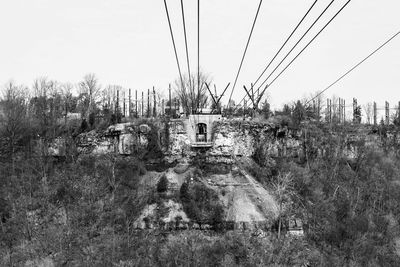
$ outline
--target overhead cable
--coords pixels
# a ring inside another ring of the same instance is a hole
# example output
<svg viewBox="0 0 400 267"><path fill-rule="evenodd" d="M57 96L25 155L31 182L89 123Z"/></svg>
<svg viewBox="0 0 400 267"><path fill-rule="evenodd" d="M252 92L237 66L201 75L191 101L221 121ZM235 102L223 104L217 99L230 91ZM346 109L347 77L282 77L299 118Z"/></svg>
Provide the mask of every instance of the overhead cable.
<svg viewBox="0 0 400 267"><path fill-rule="evenodd" d="M306 105L314 100L328 90L335 85L344 78L361 65L376 53L384 47L394 39L400 34L400 31L399 31L384 43L375 50L370 54L358 63L348 71L335 81L326 88L319 93L313 98L310 100L306 102Z"/></svg>
<svg viewBox="0 0 400 267"><path fill-rule="evenodd" d="M233 87L228 101L228 106L230 102L234 91L237 83L238 78L240 74L245 57L249 46L254 29L256 24L259 13L263 0L260 0L256 14L252 26L247 42L243 55L241 61L239 68L237 72Z"/></svg>
<svg viewBox="0 0 400 267"><path fill-rule="evenodd" d="M187 36L186 27L185 16L183 0L181 0L181 4L182 18L183 22L184 36L185 41L186 55L187 64L188 72L189 86L191 91L191 76L190 65L189 56L188 45Z"/></svg>
<svg viewBox="0 0 400 267"><path fill-rule="evenodd" d="M336 0L332 0L325 8L321 13L314 21L312 24L291 49L279 63L264 81L261 85L257 88L256 93L258 93L260 89L265 83L275 72L289 56L293 51L305 37L311 30L315 25L327 11L331 6L334 2ZM271 62L263 72L257 80L256 82L260 81L259 80L266 71L268 68L270 64L271 66L272 60ZM314 3L306 14L303 18L301 22L302 22L314 6L316 4ZM239 105L245 100L246 96L246 94L241 101L237 104Z"/></svg>
<svg viewBox="0 0 400 267"><path fill-rule="evenodd" d="M305 19L314 7L318 1L319 0L315 0L314 2L300 21L283 44L277 52L272 59L268 64L266 68L265 68L257 79L253 84L255 86L268 69L273 62L280 53L297 30L301 25Z"/></svg>
<svg viewBox="0 0 400 267"><path fill-rule="evenodd" d="M166 1L167 0L164 0L164 3L167 17L170 31L172 41L175 54L175 56L179 73L180 78L183 91L185 88L183 78L180 65L178 56L176 46L175 41L171 24L168 8Z"/></svg>
<svg viewBox="0 0 400 267"><path fill-rule="evenodd" d="M270 87L293 63L315 40L332 22L343 10L352 0L348 0L340 9L324 26L306 45L288 64L264 89L262 92L262 94L264 93L266 89ZM268 78L261 84L263 85L266 83ZM260 89L261 87L257 88Z"/></svg>
<svg viewBox="0 0 400 267"><path fill-rule="evenodd" d="M336 0L332 0L328 5L323 11L312 24L302 36L291 49L280 62L269 75L262 83L258 88L256 91L257 93L259 90L267 81L275 72L290 55L293 51L304 38L310 31L320 19L326 12L334 2Z"/></svg>

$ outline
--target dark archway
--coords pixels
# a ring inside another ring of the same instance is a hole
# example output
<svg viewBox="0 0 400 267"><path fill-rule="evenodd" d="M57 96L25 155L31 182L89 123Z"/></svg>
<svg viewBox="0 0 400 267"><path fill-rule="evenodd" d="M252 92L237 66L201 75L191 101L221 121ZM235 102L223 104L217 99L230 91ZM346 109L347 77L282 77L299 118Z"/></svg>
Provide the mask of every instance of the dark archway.
<svg viewBox="0 0 400 267"><path fill-rule="evenodd" d="M207 142L207 125L203 123L198 123L196 129L196 142Z"/></svg>

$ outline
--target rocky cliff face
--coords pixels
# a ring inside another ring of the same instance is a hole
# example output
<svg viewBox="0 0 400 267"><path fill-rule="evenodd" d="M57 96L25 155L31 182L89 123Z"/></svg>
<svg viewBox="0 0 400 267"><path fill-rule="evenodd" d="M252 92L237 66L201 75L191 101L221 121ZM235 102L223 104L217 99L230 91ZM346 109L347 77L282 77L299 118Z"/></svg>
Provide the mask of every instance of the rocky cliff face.
<svg viewBox="0 0 400 267"><path fill-rule="evenodd" d="M144 123L139 124L135 123L122 123L108 127L108 129L102 132L93 131L79 135L77 139L77 145L79 153L99 155L110 153L115 153L121 155L133 155L148 148L150 139L155 137L155 141L161 143L158 145L162 146L163 136L162 132L163 128L160 129L158 125L156 126Z"/></svg>
<svg viewBox="0 0 400 267"><path fill-rule="evenodd" d="M290 129L286 126L272 123L261 123L239 120L235 121L231 120L224 120L214 124L213 131L213 147L206 149L201 149L191 148L189 140L185 132L174 131L172 126L169 140L170 144L170 148L166 154L166 158L171 161L186 161L197 156L200 152L206 159L209 163L221 163L234 164L233 157L252 157L257 153L262 153L265 158L275 159L278 158L288 158L297 159L306 157L306 154L314 153L316 157L326 155L331 142L337 142L337 153L341 153L350 159L357 157L360 151L358 151L360 144L364 144L368 147L372 147L378 149L392 150L400 146L400 134L397 129L389 129L383 132L367 126L354 125L335 129L325 125L305 125L297 129Z"/></svg>
<svg viewBox="0 0 400 267"><path fill-rule="evenodd" d="M243 121L223 120L213 124L212 135L213 146L209 148L192 148L190 139L181 124L177 121L161 124L156 126L144 123L140 124L121 124L110 126L104 133L89 132L80 136L78 140L78 150L82 153L87 153L98 155L109 153L116 153L122 155L136 155L140 152L152 150L155 143L163 152L162 160L178 165L162 171L149 173L143 179L150 180L154 186L163 175L168 179L169 188L167 193L161 195L161 200L150 204L144 209L134 224L135 228L191 229L208 229L212 226L207 223L199 223L187 214L179 196L181 186L185 183L190 183L196 176L196 181L217 194L219 204L223 209L223 227L229 229L269 229L278 216L278 209L273 193L261 185L244 169L238 161L249 160L260 155L266 166L272 166L277 158L290 158L294 160L301 160L312 154L316 157L326 155L332 147L339 153L351 159L357 157L360 142L370 146L382 148L389 139L394 144L400 144L399 135L386 132L386 138L368 129L335 131L326 127L321 129L314 125L309 125L296 130L273 123L259 123L251 121ZM196 169L202 171L202 174L195 174ZM338 142L336 147L329 142Z"/></svg>
<svg viewBox="0 0 400 267"><path fill-rule="evenodd" d="M189 137L180 124L174 121L169 126L169 148L165 154L165 159L170 162L179 162L176 167L168 170L160 175L165 175L172 186L169 190L174 194L179 193L179 189L183 183L192 183L193 179L218 195L218 202L223 208L223 228L230 229L261 229L266 230L270 228L278 217L278 208L273 194L256 181L238 162L242 158L251 158L260 146L272 157L277 157L287 155L296 155L301 147L300 139L297 133L284 128L276 127L271 124L261 124L245 121L224 121L215 123L212 130L213 144L212 148L192 148ZM139 219L134 223L137 228L149 228L160 227L164 229L208 229L212 226L208 223L200 223L187 216L182 216L183 208L178 199L173 202L169 199L159 205L153 204L145 208ZM168 212L160 217L159 210L165 211L165 207L169 207ZM196 168L201 170L201 175L193 173Z"/></svg>
<svg viewBox="0 0 400 267"><path fill-rule="evenodd" d="M201 149L191 148L189 139L185 133L174 131L173 126L170 135L170 149L167 154L167 159L170 161L179 160L177 161L186 160L195 157L201 152L208 162L213 163L221 163L234 164L233 157L252 157L256 151L261 147L263 151L271 157L281 157L285 156L294 157L298 156L302 147L301 132L289 130L287 127L278 127L272 124L264 124L245 121L223 121L214 124L213 131L213 147L206 149Z"/></svg>
<svg viewBox="0 0 400 267"><path fill-rule="evenodd" d="M333 130L328 128L320 129L315 126L311 127L307 126L300 129L294 130L287 127L272 123L258 123L250 121L236 120L224 120L214 123L212 131L213 146L209 148L192 148L188 135L184 129L183 124L176 121L172 122L130 123L119 124L110 126L107 130L100 132L94 130L80 135L75 140L78 153L100 155L110 153L114 153L122 155L136 155L140 151L147 151L150 140L154 141L164 153L164 159L168 162L187 162L201 154L210 162L233 164L232 156L239 157L251 157L257 152L261 152L271 159L280 157L297 158L305 155L306 150L314 150L320 155L324 154L325 149L324 145L334 138L341 138L341 148L344 154L351 158L357 157L357 143L364 142L367 146L379 149L383 147L396 148L400 145L400 134L397 129L390 129L382 131L369 127L356 126L339 130ZM64 138L58 138L48 146L49 155L56 156L65 156L66 144Z"/></svg>

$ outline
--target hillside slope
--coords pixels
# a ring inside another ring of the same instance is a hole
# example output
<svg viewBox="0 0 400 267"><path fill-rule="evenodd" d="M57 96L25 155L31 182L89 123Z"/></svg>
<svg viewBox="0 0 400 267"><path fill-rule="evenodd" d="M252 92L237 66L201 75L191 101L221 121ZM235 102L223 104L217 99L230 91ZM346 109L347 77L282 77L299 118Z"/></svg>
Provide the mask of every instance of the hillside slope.
<svg viewBox="0 0 400 267"><path fill-rule="evenodd" d="M156 193L160 200L145 207L135 223L135 227L140 228L154 228L162 226L172 228L181 228L200 227L196 225L203 224L207 228L213 223L209 221L198 222L195 218L190 218L184 210L180 190L184 183L195 184L200 184L215 193L218 198L218 203L223 209L222 222L230 228L240 229L245 228L269 228L276 219L278 215L278 211L277 204L272 194L254 179L251 175L236 167L224 174L213 174L199 175L195 167L188 165L182 173L182 166L178 165L177 167L169 169L161 173L157 173L146 174L145 178L147 185L152 185L154 190L156 181L158 182L164 175L168 180L168 192L160 193Z"/></svg>

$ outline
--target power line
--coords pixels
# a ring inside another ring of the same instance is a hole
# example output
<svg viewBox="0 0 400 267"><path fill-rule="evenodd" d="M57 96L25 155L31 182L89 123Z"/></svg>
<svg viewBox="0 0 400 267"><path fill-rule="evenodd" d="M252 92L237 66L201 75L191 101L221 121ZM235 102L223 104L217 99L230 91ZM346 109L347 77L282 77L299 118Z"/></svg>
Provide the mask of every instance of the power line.
<svg viewBox="0 0 400 267"><path fill-rule="evenodd" d="M352 68L339 78L326 88L318 94L312 99L305 103L307 104L315 99L321 95L336 84L344 78L362 64L380 50L389 43L400 34L400 31L399 31L379 47Z"/></svg>
<svg viewBox="0 0 400 267"><path fill-rule="evenodd" d="M298 45L310 31L331 6L335 0L332 0L328 5L323 11L312 24L302 36L292 48L280 62L274 69L270 74L258 88L256 91L257 92L267 81L275 72L282 64L288 57Z"/></svg>
<svg viewBox="0 0 400 267"><path fill-rule="evenodd" d="M318 0L315 0L315 1L311 6L306 13L302 18L295 28L291 33L284 43L280 48L264 70L263 70L261 74L253 84L255 86L268 69L273 62L280 53L297 30L314 7Z"/></svg>
<svg viewBox="0 0 400 267"><path fill-rule="evenodd" d="M201 108L200 107L200 0L198 0L197 3L197 24L197 30L198 44L197 42L198 48L198 53L197 57L198 61L197 72L198 94L197 105L197 109Z"/></svg>
<svg viewBox="0 0 400 267"><path fill-rule="evenodd" d="M186 25L185 18L184 7L183 0L181 0L181 6L182 16L183 24L184 34L185 42L186 54L187 64L189 80L189 86L191 89L191 78L190 63L189 58L188 45L187 38Z"/></svg>
<svg viewBox="0 0 400 267"><path fill-rule="evenodd" d="M307 30L296 43L291 49L279 63L264 81L257 89L255 92L257 93L261 90L260 89L275 72L289 56L293 51L305 37L315 25L327 11L333 3L336 0L332 0L326 7L322 12L314 21L312 24ZM246 94L241 101L240 100L239 104L246 99ZM269 66L268 66L263 73L259 78L257 81L260 79L265 72ZM313 6L312 6L310 10L311 10ZM266 88L269 87L268 85Z"/></svg>
<svg viewBox="0 0 400 267"><path fill-rule="evenodd" d="M247 52L249 44L250 43L253 32L259 13L263 0L260 0L260 1L253 23L248 40L242 57L240 65L238 71L236 75L235 81L233 87L228 101L228 105L231 100L235 87L237 83L238 77L239 77L242 66Z"/></svg>
<svg viewBox="0 0 400 267"><path fill-rule="evenodd" d="M268 86L268 88L284 73L299 56L306 50L309 46L325 29L343 10L352 0L348 0L341 8L325 25L307 44L289 63L273 80ZM267 80L266 80L262 83L264 84ZM266 89L267 88L263 89L266 90Z"/></svg>
<svg viewBox="0 0 400 267"><path fill-rule="evenodd" d="M178 56L176 46L175 41L171 24L168 8L166 1L167 0L164 0L164 3L167 17L170 31L172 41L175 54L175 56L178 68L179 73L182 86L183 90L185 88L184 84L181 70Z"/></svg>

